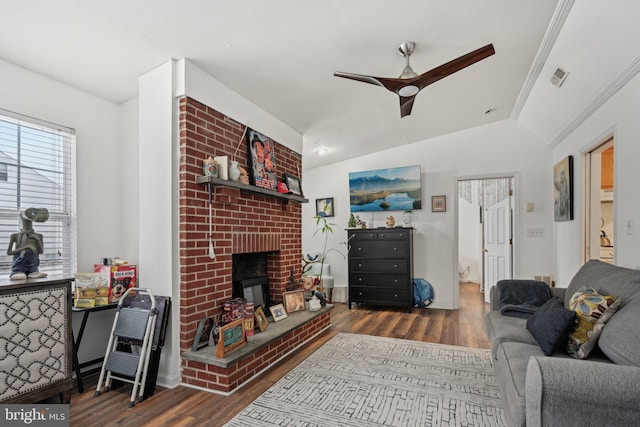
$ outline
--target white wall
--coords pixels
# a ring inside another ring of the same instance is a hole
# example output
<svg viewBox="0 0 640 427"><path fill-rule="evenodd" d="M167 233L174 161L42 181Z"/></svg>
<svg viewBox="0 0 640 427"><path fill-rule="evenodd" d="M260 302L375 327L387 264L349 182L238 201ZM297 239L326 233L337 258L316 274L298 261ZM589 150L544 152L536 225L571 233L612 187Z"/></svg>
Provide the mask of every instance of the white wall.
<svg viewBox="0 0 640 427"><path fill-rule="evenodd" d="M530 278L534 273L551 272L553 264L552 253L552 209L551 150L542 144L537 137L516 122L504 121L492 124L313 169L303 170L303 190L310 203L303 206L303 251L317 251L321 242L318 237L314 237L315 223L312 218L315 213L315 198L334 197L336 231L330 238L329 247L342 248L349 214L348 172L419 164L422 170L423 190L423 209L414 213L414 225L416 232L414 243L414 276L427 279L434 286L435 296L433 308L453 308L457 307L458 268L455 262L457 254L455 183L458 178L493 176L501 174L516 175L516 217L515 242L517 250L515 257L515 277ZM347 261L333 251L327 256L337 286L347 286ZM430 207L431 195L447 195L447 213L432 213ZM543 238L526 238L526 228L541 228L546 232ZM375 226L382 226L388 213L375 213ZM525 212L526 202L535 202L535 212ZM395 218L401 219L401 212L396 212ZM369 218L372 214L365 214L363 218Z"/></svg>
<svg viewBox="0 0 640 427"><path fill-rule="evenodd" d="M615 228L612 239L615 243L615 264L631 268L640 268L640 199L637 195L637 184L640 180L640 169L638 165L640 154L640 76L637 75L557 146L553 151L554 163L569 155L574 155L574 200L575 210L574 221L555 223L555 267L558 286L567 286L570 280L581 265L582 229L583 216L582 212L584 180L584 154L611 134L615 136L614 162L615 166L614 178ZM628 235L626 229L627 221L632 221L634 230L632 235Z"/></svg>
<svg viewBox="0 0 640 427"><path fill-rule="evenodd" d="M120 122L120 109L117 105L14 65L0 59L0 108L76 129L77 187L77 223L78 259L77 270L83 272L93 271L93 265L103 257L119 256L125 259L135 255L135 249L126 244L130 241L122 224L137 220L137 209L132 213L121 207L130 189L123 170L123 157L126 153L126 148L123 144ZM110 311L91 314L89 318L86 333L78 355L81 362L104 355L113 315ZM78 330L82 316L74 313L73 318L74 332Z"/></svg>

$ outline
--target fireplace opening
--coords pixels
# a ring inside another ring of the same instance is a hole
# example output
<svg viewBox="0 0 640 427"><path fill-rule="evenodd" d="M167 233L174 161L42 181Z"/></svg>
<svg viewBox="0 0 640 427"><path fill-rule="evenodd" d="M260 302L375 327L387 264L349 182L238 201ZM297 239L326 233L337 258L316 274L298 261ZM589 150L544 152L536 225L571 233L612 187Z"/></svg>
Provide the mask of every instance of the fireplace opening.
<svg viewBox="0 0 640 427"><path fill-rule="evenodd" d="M233 298L245 298L248 302L252 302L257 306L261 306L265 311L270 305L270 296L267 266L267 252L254 253L232 254L232 294Z"/></svg>

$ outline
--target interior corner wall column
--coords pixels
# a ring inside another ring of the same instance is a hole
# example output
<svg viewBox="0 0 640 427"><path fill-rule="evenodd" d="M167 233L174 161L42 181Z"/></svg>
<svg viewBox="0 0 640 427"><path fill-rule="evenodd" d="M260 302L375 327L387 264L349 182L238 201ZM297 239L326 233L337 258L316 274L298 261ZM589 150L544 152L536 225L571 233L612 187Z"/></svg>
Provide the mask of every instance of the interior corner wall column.
<svg viewBox="0 0 640 427"><path fill-rule="evenodd" d="M171 285L178 282L178 269L176 265L178 244L177 231L174 223L177 215L177 204L176 186L178 173L175 158L177 154L177 108L174 94L176 69L175 61L171 60L139 77L139 216L138 221L140 286L160 295L170 296L172 300L171 317L159 370L158 383L171 388L180 383L180 361L178 336L179 326L179 292Z"/></svg>

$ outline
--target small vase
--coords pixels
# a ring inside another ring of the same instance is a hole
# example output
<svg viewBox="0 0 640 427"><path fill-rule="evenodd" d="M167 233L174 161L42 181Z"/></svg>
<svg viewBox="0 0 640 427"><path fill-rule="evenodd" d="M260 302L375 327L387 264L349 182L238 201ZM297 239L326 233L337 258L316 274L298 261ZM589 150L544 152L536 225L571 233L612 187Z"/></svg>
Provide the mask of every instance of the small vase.
<svg viewBox="0 0 640 427"><path fill-rule="evenodd" d="M239 162L231 160L230 163L229 172L228 170L229 177L232 181L237 182L238 182L240 175L240 171L238 167L238 163Z"/></svg>

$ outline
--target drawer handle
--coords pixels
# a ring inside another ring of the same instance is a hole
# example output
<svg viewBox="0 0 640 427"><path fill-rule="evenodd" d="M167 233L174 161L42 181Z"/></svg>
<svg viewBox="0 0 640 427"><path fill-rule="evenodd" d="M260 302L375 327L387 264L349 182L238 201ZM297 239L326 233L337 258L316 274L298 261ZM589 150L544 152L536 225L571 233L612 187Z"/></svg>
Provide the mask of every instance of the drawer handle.
<svg viewBox="0 0 640 427"><path fill-rule="evenodd" d="M369 237L372 238L376 235L373 234L370 234Z"/></svg>
<svg viewBox="0 0 640 427"><path fill-rule="evenodd" d="M394 251L398 251L398 248L394 247L393 250Z"/></svg>
<svg viewBox="0 0 640 427"><path fill-rule="evenodd" d="M384 233L380 233L380 237L383 237L381 238L385 237L385 234Z"/></svg>
<svg viewBox="0 0 640 427"><path fill-rule="evenodd" d="M360 263L359 262L358 267L362 267L362 264Z"/></svg>
<svg viewBox="0 0 640 427"><path fill-rule="evenodd" d="M394 294L394 297L397 298L398 298L398 294Z"/></svg>
<svg viewBox="0 0 640 427"><path fill-rule="evenodd" d="M358 247L358 251L361 251L363 249L360 247Z"/></svg>
<svg viewBox="0 0 640 427"><path fill-rule="evenodd" d="M363 293L361 292L359 292L359 296L363 296Z"/></svg>
<svg viewBox="0 0 640 427"><path fill-rule="evenodd" d="M395 268L398 268L398 265L396 264L395 263L393 267Z"/></svg>
<svg viewBox="0 0 640 427"><path fill-rule="evenodd" d="M393 281L396 283L398 283L398 280L396 279Z"/></svg>
<svg viewBox="0 0 640 427"><path fill-rule="evenodd" d="M360 276L358 279L359 282L362 282L362 278Z"/></svg>

